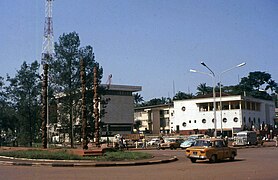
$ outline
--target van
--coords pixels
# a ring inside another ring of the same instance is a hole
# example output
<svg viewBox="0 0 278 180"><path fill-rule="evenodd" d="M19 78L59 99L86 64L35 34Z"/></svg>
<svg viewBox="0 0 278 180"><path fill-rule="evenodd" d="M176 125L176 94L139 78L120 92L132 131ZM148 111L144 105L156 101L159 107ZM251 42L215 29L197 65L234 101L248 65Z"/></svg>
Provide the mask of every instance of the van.
<svg viewBox="0 0 278 180"><path fill-rule="evenodd" d="M234 145L238 146L245 145L257 145L258 143L257 139L257 135L255 131L244 131L236 133L236 135Z"/></svg>

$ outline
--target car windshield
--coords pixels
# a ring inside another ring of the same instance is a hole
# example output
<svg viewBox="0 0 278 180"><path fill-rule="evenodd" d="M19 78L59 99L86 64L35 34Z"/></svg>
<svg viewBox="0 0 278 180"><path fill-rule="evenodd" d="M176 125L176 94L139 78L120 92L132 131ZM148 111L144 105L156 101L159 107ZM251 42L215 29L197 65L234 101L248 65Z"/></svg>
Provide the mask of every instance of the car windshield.
<svg viewBox="0 0 278 180"><path fill-rule="evenodd" d="M195 146L208 146L206 147L212 146L212 143L210 141L204 140L197 140L194 145Z"/></svg>

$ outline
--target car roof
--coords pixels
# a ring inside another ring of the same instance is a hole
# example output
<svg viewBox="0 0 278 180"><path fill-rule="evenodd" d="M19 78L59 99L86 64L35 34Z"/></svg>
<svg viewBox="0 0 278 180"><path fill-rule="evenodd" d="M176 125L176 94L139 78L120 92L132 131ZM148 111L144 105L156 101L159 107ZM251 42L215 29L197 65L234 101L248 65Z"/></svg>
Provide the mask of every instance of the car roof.
<svg viewBox="0 0 278 180"><path fill-rule="evenodd" d="M214 142L212 141L222 140L220 141L224 140L220 138L205 138L201 139L197 139L197 141L211 141Z"/></svg>

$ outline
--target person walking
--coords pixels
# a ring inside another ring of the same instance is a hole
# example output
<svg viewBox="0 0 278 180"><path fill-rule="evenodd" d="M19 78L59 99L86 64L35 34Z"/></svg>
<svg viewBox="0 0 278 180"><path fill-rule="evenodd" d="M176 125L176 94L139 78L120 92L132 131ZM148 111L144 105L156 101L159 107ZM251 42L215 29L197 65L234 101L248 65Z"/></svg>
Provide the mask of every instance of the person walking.
<svg viewBox="0 0 278 180"><path fill-rule="evenodd" d="M275 142L275 146L278 147L278 135L277 135L273 138Z"/></svg>

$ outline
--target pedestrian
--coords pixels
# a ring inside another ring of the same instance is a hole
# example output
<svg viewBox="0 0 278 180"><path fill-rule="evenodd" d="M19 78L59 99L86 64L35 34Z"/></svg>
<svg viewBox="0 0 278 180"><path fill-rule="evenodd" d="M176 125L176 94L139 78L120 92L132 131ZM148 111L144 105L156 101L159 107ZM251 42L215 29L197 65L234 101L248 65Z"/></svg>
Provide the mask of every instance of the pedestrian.
<svg viewBox="0 0 278 180"><path fill-rule="evenodd" d="M124 146L128 151L128 142L124 137L123 142Z"/></svg>
<svg viewBox="0 0 278 180"><path fill-rule="evenodd" d="M273 136L275 137L273 138L275 142L275 146L278 147L278 135L275 135L277 136Z"/></svg>
<svg viewBox="0 0 278 180"><path fill-rule="evenodd" d="M146 141L144 137L142 140L142 148L145 149L146 147Z"/></svg>

